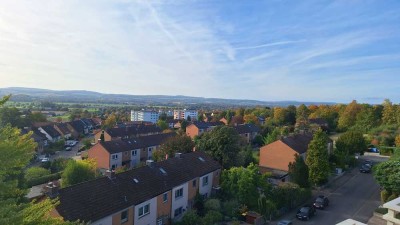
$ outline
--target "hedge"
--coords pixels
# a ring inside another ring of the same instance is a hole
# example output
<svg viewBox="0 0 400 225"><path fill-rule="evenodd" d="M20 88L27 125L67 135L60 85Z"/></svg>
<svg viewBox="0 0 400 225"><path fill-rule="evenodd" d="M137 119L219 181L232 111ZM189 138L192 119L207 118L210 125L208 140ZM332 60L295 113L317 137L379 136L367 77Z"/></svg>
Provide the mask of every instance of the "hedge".
<svg viewBox="0 0 400 225"><path fill-rule="evenodd" d="M29 187L46 183L50 181L57 180L61 178L61 172L57 172L59 173L55 173L45 176L34 179L28 180L26 181L26 185Z"/></svg>

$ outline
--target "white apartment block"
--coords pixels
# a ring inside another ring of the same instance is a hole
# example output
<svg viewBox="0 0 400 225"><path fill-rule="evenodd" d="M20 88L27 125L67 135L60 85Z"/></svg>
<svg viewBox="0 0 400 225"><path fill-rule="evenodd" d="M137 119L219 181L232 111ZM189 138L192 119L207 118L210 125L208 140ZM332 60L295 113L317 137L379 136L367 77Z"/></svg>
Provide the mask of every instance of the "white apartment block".
<svg viewBox="0 0 400 225"><path fill-rule="evenodd" d="M159 117L159 113L156 111L141 110L139 111L132 110L131 113L131 121L143 121L155 123L158 121Z"/></svg>
<svg viewBox="0 0 400 225"><path fill-rule="evenodd" d="M190 117L192 121L195 120L197 120L198 114L199 113L195 110L189 110L186 109L182 110L174 110L174 119L183 119L187 120L188 117Z"/></svg>

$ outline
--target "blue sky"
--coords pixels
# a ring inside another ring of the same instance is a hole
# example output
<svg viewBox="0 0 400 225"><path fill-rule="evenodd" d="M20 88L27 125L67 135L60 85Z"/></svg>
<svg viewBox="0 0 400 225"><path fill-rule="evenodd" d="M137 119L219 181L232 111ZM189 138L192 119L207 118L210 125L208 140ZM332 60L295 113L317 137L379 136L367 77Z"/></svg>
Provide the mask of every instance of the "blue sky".
<svg viewBox="0 0 400 225"><path fill-rule="evenodd" d="M170 0L160 1L29 1L4 0L0 6L0 87L20 86L64 90L89 90L107 93L182 95L210 97L267 100L332 101L345 103L355 99L361 102L381 103L385 97L398 104L400 99L400 0L373 1L365 0L321 1L285 1L281 0L253 1Z"/></svg>

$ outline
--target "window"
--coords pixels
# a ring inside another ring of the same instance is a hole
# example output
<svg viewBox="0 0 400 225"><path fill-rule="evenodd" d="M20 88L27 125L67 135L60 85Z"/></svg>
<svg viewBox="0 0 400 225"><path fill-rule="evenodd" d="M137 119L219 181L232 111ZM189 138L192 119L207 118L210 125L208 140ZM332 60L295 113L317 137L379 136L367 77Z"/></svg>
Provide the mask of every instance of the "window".
<svg viewBox="0 0 400 225"><path fill-rule="evenodd" d="M208 176L206 176L202 178L203 183L203 187L204 186L208 185Z"/></svg>
<svg viewBox="0 0 400 225"><path fill-rule="evenodd" d="M182 197L183 195L183 188L181 188L175 191L175 197L176 199Z"/></svg>
<svg viewBox="0 0 400 225"><path fill-rule="evenodd" d="M112 164L111 168L112 170L116 169L117 165L118 164Z"/></svg>
<svg viewBox="0 0 400 225"><path fill-rule="evenodd" d="M145 205L141 207L138 209L138 213L139 217L142 217L150 213L150 207L149 209L150 204L146 204L148 205Z"/></svg>
<svg viewBox="0 0 400 225"><path fill-rule="evenodd" d="M112 157L112 159L118 159L118 155L117 154L113 154Z"/></svg>
<svg viewBox="0 0 400 225"><path fill-rule="evenodd" d="M128 221L128 210L126 210L122 212L121 215L121 223L123 223L127 221Z"/></svg>
<svg viewBox="0 0 400 225"><path fill-rule="evenodd" d="M132 154L131 152L132 156L136 156L137 154L137 150L132 150Z"/></svg>
<svg viewBox="0 0 400 225"><path fill-rule="evenodd" d="M152 151L152 147L149 147L148 150L150 153Z"/></svg>
<svg viewBox="0 0 400 225"><path fill-rule="evenodd" d="M192 181L192 186L195 187L196 187L197 183L196 185L197 181L196 179Z"/></svg>
<svg viewBox="0 0 400 225"><path fill-rule="evenodd" d="M167 192L163 194L163 201L165 204L168 200L168 192Z"/></svg>
<svg viewBox="0 0 400 225"><path fill-rule="evenodd" d="M174 215L175 217L180 215L181 214L182 214L183 209L184 208L180 207L176 209L175 208Z"/></svg>

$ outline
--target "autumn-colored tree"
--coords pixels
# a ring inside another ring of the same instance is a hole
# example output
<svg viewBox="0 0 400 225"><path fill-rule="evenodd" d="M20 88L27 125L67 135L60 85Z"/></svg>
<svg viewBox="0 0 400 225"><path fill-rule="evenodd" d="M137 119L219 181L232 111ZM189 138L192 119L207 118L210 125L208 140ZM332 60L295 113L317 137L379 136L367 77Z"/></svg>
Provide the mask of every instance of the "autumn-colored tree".
<svg viewBox="0 0 400 225"><path fill-rule="evenodd" d="M244 122L244 120L242 116L233 116L231 119L230 123L228 124L233 125L243 124Z"/></svg>
<svg viewBox="0 0 400 225"><path fill-rule="evenodd" d="M277 107L274 108L273 118L275 122L276 123L280 125L283 125L285 123L287 111L285 108Z"/></svg>
<svg viewBox="0 0 400 225"><path fill-rule="evenodd" d="M110 114L104 122L103 125L103 129L106 128L111 128L115 126L117 122L117 117L115 113L111 113L113 114Z"/></svg>
<svg viewBox="0 0 400 225"><path fill-rule="evenodd" d="M395 143L396 147L400 147L400 135L397 135L395 139Z"/></svg>
<svg viewBox="0 0 400 225"><path fill-rule="evenodd" d="M348 129L354 125L356 121L357 115L361 110L361 106L358 104L356 100L354 100L349 104L347 105L343 113L340 115L338 123L338 128L342 130L344 130Z"/></svg>
<svg viewBox="0 0 400 225"><path fill-rule="evenodd" d="M248 124L257 124L259 123L258 119L255 115L251 114L247 114L249 115L245 115L244 118L244 122Z"/></svg>
<svg viewBox="0 0 400 225"><path fill-rule="evenodd" d="M382 105L383 105L382 118L382 123L388 125L392 125L397 123L397 117L396 115L397 111L396 106L392 104L392 103L389 99L385 99Z"/></svg>

